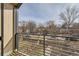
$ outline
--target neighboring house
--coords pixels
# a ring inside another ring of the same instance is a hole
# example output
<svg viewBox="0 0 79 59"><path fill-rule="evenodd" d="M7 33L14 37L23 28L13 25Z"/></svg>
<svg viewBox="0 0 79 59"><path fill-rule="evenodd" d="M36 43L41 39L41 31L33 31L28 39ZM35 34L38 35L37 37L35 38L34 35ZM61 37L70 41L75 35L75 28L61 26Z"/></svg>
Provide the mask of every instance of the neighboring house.
<svg viewBox="0 0 79 59"><path fill-rule="evenodd" d="M16 41L15 36L17 32L16 29L17 31L17 22L18 14L17 10L21 5L21 3L0 3L0 38L1 44L0 42L1 48L0 46L1 50L0 48L1 52L0 52L2 56L5 55L6 55L10 54L13 50L17 49L16 46Z"/></svg>
<svg viewBox="0 0 79 59"><path fill-rule="evenodd" d="M78 34L79 32L79 28L70 28L69 30L69 34ZM67 29L62 29L64 28L60 29L59 33L60 31L60 34L68 34Z"/></svg>

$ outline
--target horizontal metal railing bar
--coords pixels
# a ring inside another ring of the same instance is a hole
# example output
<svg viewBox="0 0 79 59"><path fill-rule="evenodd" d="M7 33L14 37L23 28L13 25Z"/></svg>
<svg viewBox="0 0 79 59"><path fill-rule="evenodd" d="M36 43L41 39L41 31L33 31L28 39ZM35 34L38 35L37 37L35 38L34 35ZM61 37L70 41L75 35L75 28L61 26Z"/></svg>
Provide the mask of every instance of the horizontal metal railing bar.
<svg viewBox="0 0 79 59"><path fill-rule="evenodd" d="M34 48L39 49L44 49L41 47L37 48L39 47L35 47L31 46ZM28 46L26 47L23 46L23 48L31 48L32 50L32 48ZM22 50L22 47L18 47L21 48Z"/></svg>
<svg viewBox="0 0 79 59"><path fill-rule="evenodd" d="M51 54L49 55L53 54L58 55L59 54L66 55L70 55L62 52L61 53L58 51L52 50L54 51L50 51L53 53L50 53L46 52L45 54L46 56L46 53Z"/></svg>
<svg viewBox="0 0 79 59"><path fill-rule="evenodd" d="M38 48L38 47L39 46L40 49L41 47L42 48L40 45L36 45L37 46L28 44L27 45L26 47L30 46L29 47L31 46L32 47ZM21 44L20 47L23 45L25 44ZM23 48L24 48L24 47L23 46Z"/></svg>
<svg viewBox="0 0 79 59"><path fill-rule="evenodd" d="M32 52L32 54L37 55L43 55L43 52L34 51L36 52Z"/></svg>
<svg viewBox="0 0 79 59"><path fill-rule="evenodd" d="M44 47L36 46L38 47L31 46L35 48L41 49L42 48ZM25 47L25 48L29 48L30 46L30 44L29 46ZM22 48L21 46L18 48ZM24 45L23 47L24 49Z"/></svg>
<svg viewBox="0 0 79 59"><path fill-rule="evenodd" d="M30 52L32 51L28 52L27 50L28 53L26 54L30 54L28 55L33 54L31 55L37 54L38 56L38 53L41 54L38 52L34 51L36 52ZM20 52L26 53L25 52L25 51L23 52L23 50L20 50Z"/></svg>
<svg viewBox="0 0 79 59"><path fill-rule="evenodd" d="M74 46L79 47L79 45L76 46L76 44L74 43L74 41L67 41L67 40L57 40L57 39L55 39L55 37L62 37L62 38L73 38L73 36L67 36L65 35L65 36L58 36L58 35L55 36L54 35L45 35L45 54L47 54L47 55L63 55L64 56L64 55L79 55L79 48L74 48ZM29 35L30 37L29 37L29 40L26 39L24 43L23 42L19 42L20 45L19 45L19 49L21 52L29 54L29 55L43 55L43 48L44 48L44 44L43 44L44 41L43 40L44 40L43 38L43 35L36 35L36 34L33 35L33 34ZM20 34L23 34L23 35L27 33L21 33L17 35L19 36L19 39L21 35ZM50 49L46 49L47 48L47 46L53 46ZM51 40L49 40L50 38L54 38L54 39ZM39 44L37 44L37 41L39 41ZM51 49L51 53L50 53L50 49ZM78 42L78 41L75 41L75 42ZM74 38L76 38L75 36ZM32 39L33 37L34 39ZM23 49L23 48L25 48ZM35 50L35 49L37 49ZM35 35L35 36L34 35ZM24 36L23 37L24 37ZM32 37L31 37L32 36ZM78 38L78 37L77 37ZM73 44L72 44L73 43ZM74 44L75 44L75 45ZM48 51L48 52L47 52Z"/></svg>
<svg viewBox="0 0 79 59"><path fill-rule="evenodd" d="M74 49L70 47L63 46L61 45L52 43L51 45L53 45L57 47L63 48L72 49L70 50L75 50L79 51L79 49Z"/></svg>
<svg viewBox="0 0 79 59"><path fill-rule="evenodd" d="M77 51L73 51L70 49L69 48L70 52L75 52ZM63 50L68 51L68 50L62 48ZM57 46L59 49L61 48ZM54 45L53 47L55 48ZM49 51L51 50L46 50ZM51 49L53 49L52 47Z"/></svg>
<svg viewBox="0 0 79 59"><path fill-rule="evenodd" d="M66 54L70 54L79 55L79 53L75 52L73 52L61 49L57 48L54 47L54 49L53 47L51 51L60 51L58 52L62 54L62 52ZM47 50L45 51L50 51L51 50ZM48 52L44 52L46 53Z"/></svg>
<svg viewBox="0 0 79 59"><path fill-rule="evenodd" d="M44 47L42 45L36 45L36 44L35 45L32 44L32 45L29 44L26 44L28 48L28 46L35 47L35 48L38 48L39 47L40 48ZM24 44L20 44L20 47L23 46ZM36 46L35 45L36 45Z"/></svg>
<svg viewBox="0 0 79 59"><path fill-rule="evenodd" d="M74 50L68 49L63 49L62 47L62 49L66 51L75 52L79 53L78 50L79 52L79 50L72 49ZM56 46L59 48L60 50L60 47ZM53 47L54 47L54 46L53 45Z"/></svg>
<svg viewBox="0 0 79 59"><path fill-rule="evenodd" d="M33 51L35 49L29 49L31 48L27 49L28 48L24 49L17 49L20 50L25 50L23 51L27 50L25 51L29 50ZM42 52L43 52L42 49L40 50L36 50Z"/></svg>
<svg viewBox="0 0 79 59"><path fill-rule="evenodd" d="M61 48L66 48L67 49L72 51L70 52L74 52L71 50L73 48L66 47L59 45L54 44L52 48L56 47ZM77 50L78 52L79 50L73 49L76 53ZM50 46L50 45L49 44L49 46Z"/></svg>
<svg viewBox="0 0 79 59"><path fill-rule="evenodd" d="M70 54L60 53L58 52L60 51L52 51L51 55L52 53L53 55L53 53L57 55L55 56L63 54L65 57L65 55L69 55Z"/></svg>
<svg viewBox="0 0 79 59"><path fill-rule="evenodd" d="M69 35L60 35L62 36L58 35L50 35L52 34L48 35L48 34L44 36L46 36L57 37L69 38L76 38L75 36ZM28 34L31 35L43 36L45 34L39 35L41 34ZM17 33L17 35L23 34L24 35L28 33ZM77 39L78 38L79 38L78 36Z"/></svg>
<svg viewBox="0 0 79 59"><path fill-rule="evenodd" d="M43 49L42 47L40 51L39 48L34 48L39 50L36 50L42 52L43 52L42 48ZM28 48L23 48L25 49L20 48L20 49L17 50L28 50L26 49ZM30 50L35 50L32 48L30 49L29 47L28 49Z"/></svg>
<svg viewBox="0 0 79 59"><path fill-rule="evenodd" d="M41 44L38 45L38 44L31 42L28 43L33 43L31 44L36 45L42 47L44 46ZM20 45L32 45L30 44L24 43L20 43Z"/></svg>

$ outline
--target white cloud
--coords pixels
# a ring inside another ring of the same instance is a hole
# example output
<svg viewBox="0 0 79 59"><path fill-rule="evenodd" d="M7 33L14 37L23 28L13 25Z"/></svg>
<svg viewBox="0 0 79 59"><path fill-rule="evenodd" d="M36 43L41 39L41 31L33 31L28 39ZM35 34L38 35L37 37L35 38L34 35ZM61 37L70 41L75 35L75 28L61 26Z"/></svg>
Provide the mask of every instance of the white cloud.
<svg viewBox="0 0 79 59"><path fill-rule="evenodd" d="M51 20L55 20L55 21L57 24L61 22L59 18L59 15L66 7L71 6L77 6L77 8L79 8L79 4L72 4L74 3L68 4L69 3L65 4L58 4L56 3L52 4L54 3L49 4L45 3L47 4L43 4L39 3L41 4L30 4L32 5L28 4L23 4L25 5L21 6L20 11L20 18L19 16L20 20L27 20L31 19L37 22L38 24L39 22L44 23L46 21ZM38 17L37 18L37 16L38 16Z"/></svg>

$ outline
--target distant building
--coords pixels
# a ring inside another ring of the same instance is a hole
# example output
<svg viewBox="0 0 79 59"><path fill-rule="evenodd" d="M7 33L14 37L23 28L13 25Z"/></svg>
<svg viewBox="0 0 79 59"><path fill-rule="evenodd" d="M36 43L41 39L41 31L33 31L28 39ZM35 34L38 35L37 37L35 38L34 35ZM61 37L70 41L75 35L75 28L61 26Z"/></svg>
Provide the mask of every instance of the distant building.
<svg viewBox="0 0 79 59"><path fill-rule="evenodd" d="M60 34L63 34L79 34L79 28L70 28L69 31L69 33L67 31L67 29L60 29L60 32L59 30Z"/></svg>

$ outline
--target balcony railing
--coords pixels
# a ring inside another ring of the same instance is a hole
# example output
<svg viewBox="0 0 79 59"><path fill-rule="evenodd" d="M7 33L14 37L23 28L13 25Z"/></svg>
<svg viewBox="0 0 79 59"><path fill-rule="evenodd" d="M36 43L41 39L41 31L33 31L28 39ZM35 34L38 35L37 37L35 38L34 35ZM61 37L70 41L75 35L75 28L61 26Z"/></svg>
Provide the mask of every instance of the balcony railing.
<svg viewBox="0 0 79 59"><path fill-rule="evenodd" d="M19 52L20 52L25 55L36 56L71 56L69 55L74 56L79 56L79 41L77 40L78 41L74 40L73 41L71 40L67 40L65 39L70 39L74 37L68 36L58 36L44 35L38 35L34 34L33 36L33 34L29 35L25 34L17 34L17 44L18 46L17 47Z"/></svg>

